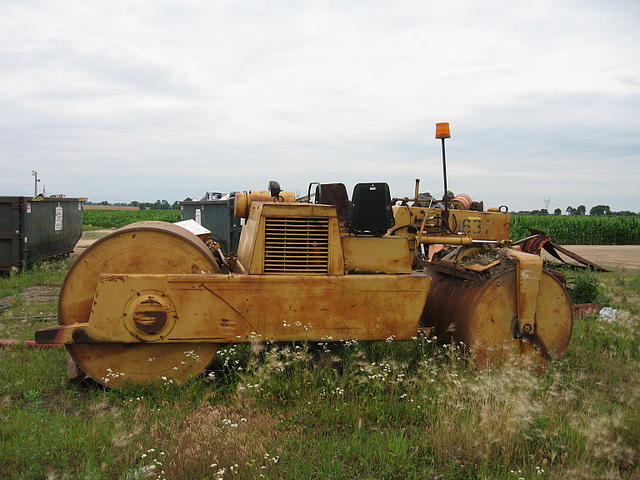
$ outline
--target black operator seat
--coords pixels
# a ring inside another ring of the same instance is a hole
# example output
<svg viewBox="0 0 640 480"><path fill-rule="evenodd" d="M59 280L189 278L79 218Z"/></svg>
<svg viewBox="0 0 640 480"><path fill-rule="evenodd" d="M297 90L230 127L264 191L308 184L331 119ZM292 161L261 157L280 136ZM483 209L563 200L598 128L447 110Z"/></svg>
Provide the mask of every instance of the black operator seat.
<svg viewBox="0 0 640 480"><path fill-rule="evenodd" d="M336 209L339 222L342 225L346 224L349 208L349 199L345 185L341 183L329 183L325 184L317 184L315 192L315 203L320 204L333 205Z"/></svg>
<svg viewBox="0 0 640 480"><path fill-rule="evenodd" d="M368 233L377 236L382 236L393 226L395 222L392 209L392 205L389 187L387 183L359 183L354 188L348 220L348 226L350 230L356 233Z"/></svg>

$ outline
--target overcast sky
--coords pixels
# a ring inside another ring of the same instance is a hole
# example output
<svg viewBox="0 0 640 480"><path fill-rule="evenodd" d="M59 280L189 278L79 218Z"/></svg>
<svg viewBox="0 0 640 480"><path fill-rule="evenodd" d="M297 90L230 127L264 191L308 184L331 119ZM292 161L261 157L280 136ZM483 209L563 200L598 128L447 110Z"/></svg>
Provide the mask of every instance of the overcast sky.
<svg viewBox="0 0 640 480"><path fill-rule="evenodd" d="M0 195L32 195L32 169L37 169L47 192L88 197L91 201L174 200L203 195L205 191L264 189L269 179L279 180L284 189L305 193L309 181L344 182L350 190L359 181L388 181L394 196L411 195L415 178L422 178L423 191L442 195L442 172L439 141L434 140L434 123L450 121L452 137L447 143L449 188L456 193L466 193L490 206L505 204L516 210L544 208L543 198L551 198L549 208L605 204L616 210L640 210L640 1L626 1L324 1L0 1Z"/></svg>

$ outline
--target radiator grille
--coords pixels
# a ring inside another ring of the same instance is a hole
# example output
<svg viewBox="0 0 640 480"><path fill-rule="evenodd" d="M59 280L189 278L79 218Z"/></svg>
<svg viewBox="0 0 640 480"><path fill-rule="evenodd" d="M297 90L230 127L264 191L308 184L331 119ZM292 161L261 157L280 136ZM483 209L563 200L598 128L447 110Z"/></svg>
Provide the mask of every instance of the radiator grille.
<svg viewBox="0 0 640 480"><path fill-rule="evenodd" d="M309 274L327 274L329 261L329 219L313 217L288 217L284 218L266 217L265 229L264 272L275 274L300 273Z"/></svg>

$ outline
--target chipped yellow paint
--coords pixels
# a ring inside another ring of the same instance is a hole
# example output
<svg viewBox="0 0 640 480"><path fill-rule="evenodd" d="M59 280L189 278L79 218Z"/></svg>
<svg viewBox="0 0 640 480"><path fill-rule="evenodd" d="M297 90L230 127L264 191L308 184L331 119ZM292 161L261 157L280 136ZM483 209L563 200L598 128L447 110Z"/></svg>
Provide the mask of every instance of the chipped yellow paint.
<svg viewBox="0 0 640 480"><path fill-rule="evenodd" d="M343 236L341 240L344 257L344 270L351 273L381 273L392 274L411 273L412 257L407 239L402 237L367 237Z"/></svg>
<svg viewBox="0 0 640 480"><path fill-rule="evenodd" d="M434 328L438 332L446 332L452 336L454 340L462 342L470 349L475 360L481 364L486 364L496 358L503 358L505 354L513 353L530 357L536 361L543 361L540 353L527 341L513 338L512 323L514 316L518 315L518 276L516 268L512 268L479 282L472 283L447 275L431 272L433 279L432 286L423 317L423 325ZM570 302L565 289L556 278L547 272L542 272L539 284L539 293L534 300L535 320L534 334L553 359L561 358L567 351L571 336L573 322Z"/></svg>
<svg viewBox="0 0 640 480"><path fill-rule="evenodd" d="M394 207L395 225L384 237L353 235L340 229L335 207L329 205L263 201L246 201L247 219L240 240L237 259L229 262L232 273L223 274L207 245L182 228L160 222L144 222L126 227L95 243L79 258L64 281L59 304L59 326L38 331L35 338L43 343L64 343L82 370L104 385L123 385L127 380L144 384L162 380L180 383L202 371L214 359L219 344L257 340L292 341L408 339L433 327L446 330L455 318L454 335L476 350L476 358L482 362L496 349L532 352L532 345L511 337L511 318L517 317L520 327L529 324L554 358L565 353L571 334L571 311L564 286L543 270L539 257L513 251L518 266L471 286L428 267L423 271L412 271L413 254L418 243L470 244L473 240L507 241L510 215L500 212L482 212L401 206ZM488 266L476 268L492 272Z"/></svg>
<svg viewBox="0 0 640 480"><path fill-rule="evenodd" d="M452 232L444 232L445 223L443 219L445 210L434 208L404 206L393 206L395 224L389 233L395 235L413 237L421 237L423 243L452 243ZM448 225L453 232L465 235L474 240L490 240L507 241L509 237L509 213L503 212L482 212L451 209L448 213ZM444 237L451 237L440 241L432 237ZM455 244L464 243L456 239ZM435 229L439 233L432 233Z"/></svg>
<svg viewBox="0 0 640 480"><path fill-rule="evenodd" d="M238 258L248 274L265 274L265 258L266 226L268 221L280 219L284 222L302 222L306 220L312 222L325 219L328 225L326 239L328 246L327 264L326 273L330 275L344 275L344 262L340 238L340 230L335 207L317 204L291 203L267 203L253 202L251 207L247 223L243 229L238 250ZM305 248L313 249L313 243L301 232L295 231L291 233L281 233L283 245L292 245L290 254L300 248L294 244L295 238L305 240ZM286 251L290 249L286 247L282 248ZM286 267L283 273L288 273Z"/></svg>
<svg viewBox="0 0 640 480"><path fill-rule="evenodd" d="M518 321L521 329L526 325L530 325L535 328L537 302L543 270L543 262L542 257L526 253L513 249L509 249L508 254L517 261L517 279L516 288L517 296L516 300Z"/></svg>
<svg viewBox="0 0 640 480"><path fill-rule="evenodd" d="M130 274L126 275L101 275L99 281L89 321L55 329L56 341L60 343L75 343L79 340L89 343L138 343L145 340L138 332L131 332L127 318L131 311L130 304L140 298L157 297L160 291L167 312L171 317L171 326L150 341L157 343L221 343L249 341L255 338L274 341L311 340L383 340L388 338L407 339L415 336L432 279L427 275L387 275L297 276L285 275L148 275Z"/></svg>

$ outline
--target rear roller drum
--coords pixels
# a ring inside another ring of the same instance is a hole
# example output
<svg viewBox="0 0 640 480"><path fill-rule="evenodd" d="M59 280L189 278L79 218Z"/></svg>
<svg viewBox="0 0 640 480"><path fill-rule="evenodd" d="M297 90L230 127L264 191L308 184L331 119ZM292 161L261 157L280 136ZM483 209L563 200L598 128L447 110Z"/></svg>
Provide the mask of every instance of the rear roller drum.
<svg viewBox="0 0 640 480"><path fill-rule="evenodd" d="M208 273L219 273L219 268L212 254L201 240L183 228L164 222L138 222L122 228L96 242L81 255L69 271L61 289L59 304L59 323L63 325L89 321L94 296L100 274L120 273L175 274ZM137 344L76 344L66 345L69 353L80 369L105 386L120 387L129 382L138 384L167 383L181 384L203 371L215 358L217 345L212 343L180 344L141 343ZM120 302L124 299L113 299Z"/></svg>
<svg viewBox="0 0 640 480"><path fill-rule="evenodd" d="M517 314L516 268L512 268L478 282L465 281L448 275L432 272L434 278L422 321L425 326L433 327L438 335L449 335L452 340L465 343L477 363L485 364L498 357L503 357L505 353L514 353L538 359L548 358L553 359L561 358L567 351L571 337L573 321L570 301L563 285L549 272L543 271L537 298L533 341L513 338L513 321Z"/></svg>

